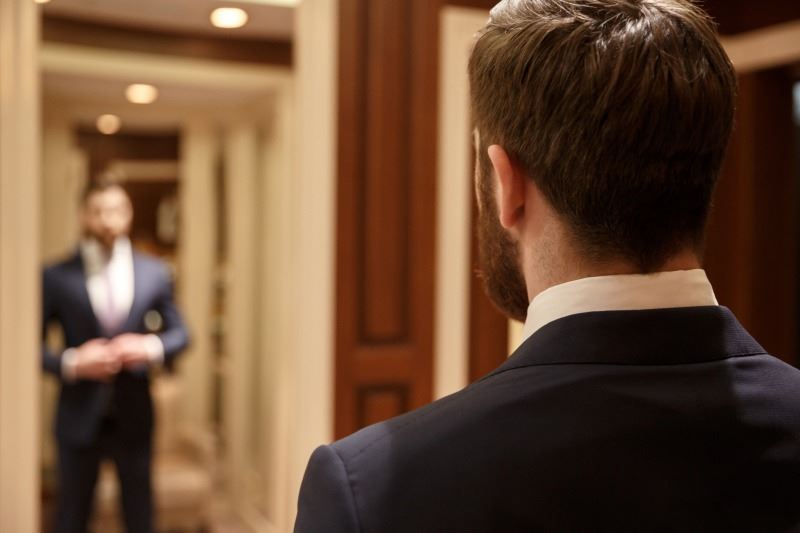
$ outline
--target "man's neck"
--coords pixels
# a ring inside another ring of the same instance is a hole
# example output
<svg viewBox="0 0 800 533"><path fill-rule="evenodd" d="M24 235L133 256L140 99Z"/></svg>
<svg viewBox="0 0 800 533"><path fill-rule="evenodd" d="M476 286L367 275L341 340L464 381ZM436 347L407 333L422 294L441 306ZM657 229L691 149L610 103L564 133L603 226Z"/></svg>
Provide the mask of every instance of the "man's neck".
<svg viewBox="0 0 800 533"><path fill-rule="evenodd" d="M106 262L110 261L118 251L122 250L124 253L130 246L130 242L128 237L123 235L114 240L110 245L95 237L87 235L84 238L81 245L82 250L98 257L101 261Z"/></svg>
<svg viewBox="0 0 800 533"><path fill-rule="evenodd" d="M559 256L564 259L557 261L552 261L550 265L540 264L525 274L528 285L528 295L530 302L539 294L551 287L586 278L604 276L642 274L641 270L633 264L622 260L599 263L590 263L579 257ZM695 252L690 249L686 249L671 257L657 269L649 273L692 270L702 268L700 260Z"/></svg>

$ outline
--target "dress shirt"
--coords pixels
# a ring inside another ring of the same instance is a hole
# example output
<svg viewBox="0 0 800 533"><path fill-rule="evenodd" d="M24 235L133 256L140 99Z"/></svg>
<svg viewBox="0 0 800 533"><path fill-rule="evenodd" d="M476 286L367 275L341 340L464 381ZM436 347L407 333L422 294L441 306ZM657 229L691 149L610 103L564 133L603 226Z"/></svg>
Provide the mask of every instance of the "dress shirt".
<svg viewBox="0 0 800 533"><path fill-rule="evenodd" d="M115 242L110 257L95 239L84 240L81 244L81 252L86 278L86 286L94 313L100 319L107 311L108 301L113 301L116 314L122 317L127 317L132 306L134 289L133 255L130 241L126 238L120 238ZM108 290L110 285L113 297L109 298Z"/></svg>
<svg viewBox="0 0 800 533"><path fill-rule="evenodd" d="M121 324L128 317L133 303L134 293L134 267L132 247L129 238L120 238L115 241L110 256L95 239L86 239L81 242L80 249L86 280L86 287L94 314L99 320L108 313L109 302L113 302L113 310ZM163 344L157 335L147 335L145 339L147 351L151 365L163 363L164 357L164 349ZM74 349L67 349L62 356L62 376L69 381L75 380L76 362Z"/></svg>
<svg viewBox="0 0 800 533"><path fill-rule="evenodd" d="M526 321L523 330L523 339L526 339L547 324L563 317L581 313L603 311L638 310L706 306L714 306L718 304L711 285L703 269L681 271L663 272L648 274L602 276L585 278L550 287L535 297L529 305Z"/></svg>

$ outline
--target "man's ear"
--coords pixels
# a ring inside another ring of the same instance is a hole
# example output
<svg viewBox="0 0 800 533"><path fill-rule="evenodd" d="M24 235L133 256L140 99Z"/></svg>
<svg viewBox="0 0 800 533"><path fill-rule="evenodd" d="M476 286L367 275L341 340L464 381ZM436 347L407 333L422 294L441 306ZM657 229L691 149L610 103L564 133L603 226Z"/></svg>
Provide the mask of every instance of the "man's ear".
<svg viewBox="0 0 800 533"><path fill-rule="evenodd" d="M488 148L488 154L497 178L495 192L500 223L506 230L513 230L517 225L525 211L526 195L526 178L516 167L504 148L498 145L493 145Z"/></svg>

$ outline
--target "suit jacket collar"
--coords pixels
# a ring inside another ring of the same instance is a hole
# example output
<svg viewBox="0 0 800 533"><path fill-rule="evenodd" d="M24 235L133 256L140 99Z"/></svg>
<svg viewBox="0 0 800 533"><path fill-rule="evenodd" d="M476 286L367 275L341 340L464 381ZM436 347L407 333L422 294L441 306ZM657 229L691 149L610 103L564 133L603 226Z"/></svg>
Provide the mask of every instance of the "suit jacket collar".
<svg viewBox="0 0 800 533"><path fill-rule="evenodd" d="M134 251L132 255L133 262L134 284L134 291L133 298L129 314L123 325L123 331L134 331L136 328L136 323L147 310L144 308L146 303L144 296L144 292L147 282L146 262L142 256Z"/></svg>
<svg viewBox="0 0 800 533"><path fill-rule="evenodd" d="M486 377L517 368L540 365L573 364L667 365L699 363L746 355L765 354L764 350L746 331L727 308L719 306L696 307L629 311L607 311L578 314L565 317L545 325L525 341L508 360Z"/></svg>
<svg viewBox="0 0 800 533"><path fill-rule="evenodd" d="M76 291L80 298L79 304L83 309L84 316L90 317L95 334L99 338L101 329L93 308L86 284L86 273L80 248L78 247L73 255L66 261L65 265L70 279L70 283L74 285Z"/></svg>
<svg viewBox="0 0 800 533"><path fill-rule="evenodd" d="M637 310L675 308L718 305L713 289L703 269L669 271L646 274L611 275L587 277L553 286L539 293L532 301L529 306L523 334L525 339L547 323L570 315L582 313L622 310Z"/></svg>

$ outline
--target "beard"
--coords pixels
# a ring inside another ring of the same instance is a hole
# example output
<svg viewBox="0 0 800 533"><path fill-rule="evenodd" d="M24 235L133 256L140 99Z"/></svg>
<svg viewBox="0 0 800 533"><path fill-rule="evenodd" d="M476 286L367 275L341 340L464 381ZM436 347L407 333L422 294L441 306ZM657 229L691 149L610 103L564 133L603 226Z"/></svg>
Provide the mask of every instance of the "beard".
<svg viewBox="0 0 800 533"><path fill-rule="evenodd" d="M518 246L499 222L499 217L493 189L492 166L486 150L481 148L478 156L477 175L477 190L480 206L478 217L478 238L479 266L478 275L482 279L485 292L494 305L509 318L523 322L525 321L529 304L526 284L522 272Z"/></svg>

